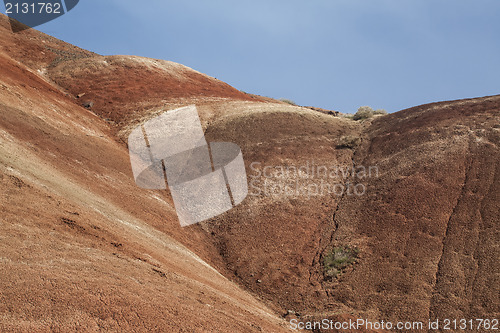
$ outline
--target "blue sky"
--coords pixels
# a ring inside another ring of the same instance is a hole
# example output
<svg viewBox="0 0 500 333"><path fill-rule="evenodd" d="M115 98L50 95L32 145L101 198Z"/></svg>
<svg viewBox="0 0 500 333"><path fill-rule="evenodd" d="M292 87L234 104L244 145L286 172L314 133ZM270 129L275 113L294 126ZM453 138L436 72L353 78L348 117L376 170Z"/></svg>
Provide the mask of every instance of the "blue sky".
<svg viewBox="0 0 500 333"><path fill-rule="evenodd" d="M36 28L68 42L104 55L118 54L135 55L175 61L225 81L243 91L278 98L289 98L301 105L309 105L353 113L361 105L383 108L390 112L429 102L500 94L500 0L301 0L272 1L198 0L172 1L156 0L143 1L121 0L81 0L79 5L68 14Z"/></svg>

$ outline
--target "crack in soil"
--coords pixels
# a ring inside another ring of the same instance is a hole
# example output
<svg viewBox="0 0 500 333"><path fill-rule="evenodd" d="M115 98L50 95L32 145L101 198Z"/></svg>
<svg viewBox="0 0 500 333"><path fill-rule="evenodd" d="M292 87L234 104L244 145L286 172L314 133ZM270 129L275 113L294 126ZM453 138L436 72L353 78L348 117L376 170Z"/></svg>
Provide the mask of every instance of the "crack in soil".
<svg viewBox="0 0 500 333"><path fill-rule="evenodd" d="M465 196L466 186L468 184L470 172L472 167L471 148L472 140L469 136L469 139L467 153L465 154L466 158L466 167L464 173L464 181L461 187L460 195L459 195L446 224L446 229L445 234L442 241L443 245L441 255L439 259L434 279L434 283L433 288L430 299L429 310L429 318L434 318L434 313L433 309L435 305L433 300L437 294L440 294L435 290L440 281L442 267L444 263L445 252L447 247L447 242L450 232L451 223L450 222L455 215L457 207L461 204L461 199Z"/></svg>
<svg viewBox="0 0 500 333"><path fill-rule="evenodd" d="M335 236L339 229L339 223L336 218L337 214L346 195L348 191L344 191L338 201L332 216L331 221L334 227L333 230L328 230L329 236L325 237L329 240L322 246L323 237L320 229L320 234L318 238L318 243L317 250L313 258L309 272L309 284L314 285L313 279L316 274L317 282L321 283L321 288L324 290L321 277L321 256L333 242L335 238ZM357 150L353 150L351 157L351 165L348 167L352 170L356 168L355 157ZM344 179L342 185L346 188L350 183L350 179L353 177L353 173L351 171L348 178ZM357 147L361 147L363 140L361 137L361 144ZM330 225L328 222L327 227Z"/></svg>

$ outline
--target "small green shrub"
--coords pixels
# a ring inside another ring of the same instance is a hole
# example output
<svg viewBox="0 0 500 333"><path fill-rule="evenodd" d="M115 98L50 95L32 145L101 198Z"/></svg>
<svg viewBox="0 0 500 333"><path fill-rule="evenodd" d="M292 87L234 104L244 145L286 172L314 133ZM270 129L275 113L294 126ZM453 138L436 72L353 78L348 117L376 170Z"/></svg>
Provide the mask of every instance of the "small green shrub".
<svg viewBox="0 0 500 333"><path fill-rule="evenodd" d="M280 98L279 101L295 106L297 106L297 105L293 100L282 98Z"/></svg>
<svg viewBox="0 0 500 333"><path fill-rule="evenodd" d="M372 112L374 113L372 114L377 115L386 115L387 113L388 112L384 109L378 109Z"/></svg>
<svg viewBox="0 0 500 333"><path fill-rule="evenodd" d="M356 248L352 248L348 246L342 246L340 247L335 247L323 257L323 266L324 278L329 279L336 278L340 274L348 267L356 262L360 251Z"/></svg>
<svg viewBox="0 0 500 333"><path fill-rule="evenodd" d="M361 120L370 118L374 115L374 111L371 107L367 106L361 106L355 114L354 113L353 120Z"/></svg>
<svg viewBox="0 0 500 333"><path fill-rule="evenodd" d="M361 142L361 138L356 136L351 136L347 135L349 136L342 136L339 140L338 145L337 143L337 148L342 149L354 149L358 146L359 146Z"/></svg>
<svg viewBox="0 0 500 333"><path fill-rule="evenodd" d="M368 119L374 116L375 115L386 115L387 111L383 109L379 109L375 110L372 108L368 106L361 106L358 110L353 116L352 120L361 120Z"/></svg>

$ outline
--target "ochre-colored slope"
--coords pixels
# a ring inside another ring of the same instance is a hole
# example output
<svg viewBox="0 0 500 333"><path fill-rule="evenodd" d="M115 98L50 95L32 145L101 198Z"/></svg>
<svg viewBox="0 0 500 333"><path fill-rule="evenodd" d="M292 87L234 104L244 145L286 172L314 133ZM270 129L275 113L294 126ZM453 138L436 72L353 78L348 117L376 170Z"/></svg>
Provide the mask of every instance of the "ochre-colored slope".
<svg viewBox="0 0 500 333"><path fill-rule="evenodd" d="M360 122L245 94L224 83L179 64L137 57L96 55L31 29L12 34L5 16L0 19L0 331L95 330L265 332L286 331L286 322L278 316L292 309L299 319L336 319L405 320L499 318L499 233L500 96L426 105ZM238 207L207 222L181 229L168 191L142 191L133 182L125 140L133 127L163 111L195 103L208 141L231 141L242 147L251 193ZM349 170L354 167L377 167L378 173L364 179L309 177L289 174L282 178L263 175L265 166L275 173L277 167L305 167L314 165ZM367 192L362 196L306 192L282 194L275 186L300 183L318 185L322 183L363 184ZM358 247L359 260L336 278L325 279L321 263L331 248ZM345 147L346 138L361 143ZM90 102L94 105L85 110L81 105Z"/></svg>
<svg viewBox="0 0 500 333"><path fill-rule="evenodd" d="M114 138L115 129L92 112L79 106L74 98L33 67L18 58L23 38L39 40L33 29L14 36L3 30L0 35L3 40L16 41L0 50L0 322L0 331L128 331L204 332L209 331L231 332L246 331L285 331L284 322L269 309L211 267L218 259L217 251L199 228L180 228L170 197L158 191L143 191L136 186L131 173L127 149Z"/></svg>

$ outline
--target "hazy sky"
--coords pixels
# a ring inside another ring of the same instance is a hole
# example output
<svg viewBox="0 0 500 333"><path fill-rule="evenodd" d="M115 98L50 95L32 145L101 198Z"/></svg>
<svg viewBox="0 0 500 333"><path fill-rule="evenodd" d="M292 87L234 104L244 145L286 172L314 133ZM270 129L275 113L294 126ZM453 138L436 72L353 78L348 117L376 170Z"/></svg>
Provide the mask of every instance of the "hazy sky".
<svg viewBox="0 0 500 333"><path fill-rule="evenodd" d="M278 1L192 0L176 1L154 0L143 1L121 0L81 0L77 7L64 16L37 28L46 33L71 43L104 55L117 54L139 55L178 62L227 82L241 90L270 97L291 99L301 105L310 105L352 113L362 104L385 109L390 112L429 102L500 94L500 0L326 0Z"/></svg>

